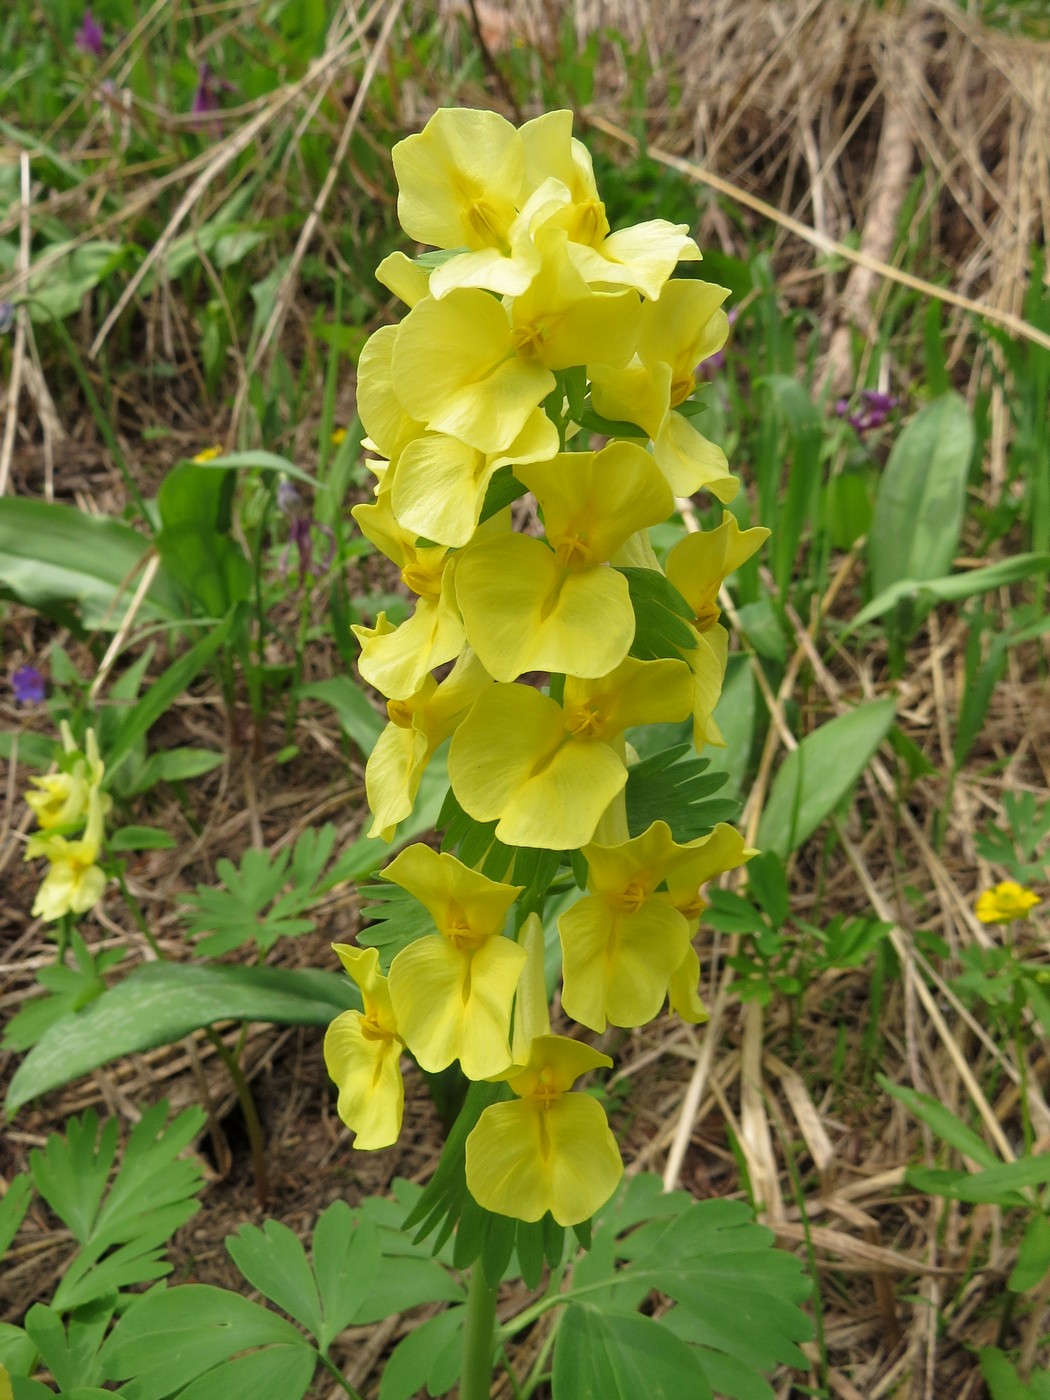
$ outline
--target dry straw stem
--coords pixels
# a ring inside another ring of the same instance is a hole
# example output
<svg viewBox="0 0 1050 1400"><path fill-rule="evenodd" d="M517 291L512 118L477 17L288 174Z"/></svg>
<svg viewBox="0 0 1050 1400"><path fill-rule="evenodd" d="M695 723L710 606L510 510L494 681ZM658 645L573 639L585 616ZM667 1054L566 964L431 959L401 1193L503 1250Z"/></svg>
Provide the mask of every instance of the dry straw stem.
<svg viewBox="0 0 1050 1400"><path fill-rule="evenodd" d="M344 64L355 44L359 42L390 0L376 0L366 13L340 36L334 32L325 53L312 63L303 77L279 90L270 102L244 124L219 143L177 206L162 234L147 254L103 323L90 348L90 355L97 356L109 333L138 290L150 269L169 249L184 221L197 205L201 197L223 171L268 127L290 106L317 83L329 83L342 73Z"/></svg>
<svg viewBox="0 0 1050 1400"><path fill-rule="evenodd" d="M1046 349L1050 349L1050 335L1013 313L939 286L829 237L776 208L737 185L692 162L673 155L655 146L648 146L645 153L655 161L709 187L766 218L825 253L839 257L884 279L898 283L922 294L983 318ZM638 150L638 140L616 125L592 113L587 119L590 125L634 150Z"/></svg>
<svg viewBox="0 0 1050 1400"><path fill-rule="evenodd" d="M20 394L27 333L28 309L23 305L16 311L16 331L12 359L11 376L8 387L6 415L2 445L0 449L0 497L6 493L9 477L17 424L17 413ZM30 215L31 193L29 156L23 152L20 156L20 242L18 262L21 271L27 274L30 264Z"/></svg>

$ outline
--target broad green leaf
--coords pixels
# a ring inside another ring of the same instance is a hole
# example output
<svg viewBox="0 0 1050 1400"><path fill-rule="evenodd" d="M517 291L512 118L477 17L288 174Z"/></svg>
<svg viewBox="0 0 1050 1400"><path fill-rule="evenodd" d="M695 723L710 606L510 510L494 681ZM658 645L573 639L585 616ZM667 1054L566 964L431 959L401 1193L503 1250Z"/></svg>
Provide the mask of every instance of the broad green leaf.
<svg viewBox="0 0 1050 1400"><path fill-rule="evenodd" d="M150 542L132 528L108 517L91 515L59 503L8 496L0 499L0 592L75 628L117 630L141 576ZM137 615L139 622L181 618L183 611L170 577L162 569L157 573Z"/></svg>
<svg viewBox="0 0 1050 1400"><path fill-rule="evenodd" d="M179 843L170 832L159 828L139 825L132 825L119 828L107 836L107 847L112 852L122 852L174 848Z"/></svg>
<svg viewBox="0 0 1050 1400"><path fill-rule="evenodd" d="M249 450L222 455L202 463L188 463L208 471L216 471L244 469L256 469L269 472L278 472L312 487L315 491L325 489L324 484L319 482L288 459L277 454L264 450Z"/></svg>
<svg viewBox="0 0 1050 1400"><path fill-rule="evenodd" d="M968 407L958 394L950 393L924 407L904 429L893 448L878 487L868 550L874 594L878 595L903 580L936 580L948 572L957 546L962 519L966 481L976 438Z"/></svg>
<svg viewBox="0 0 1050 1400"><path fill-rule="evenodd" d="M828 722L803 739L796 750L788 754L777 773L759 827L757 845L784 858L801 846L849 793L893 723L896 702L889 698L865 704Z"/></svg>
<svg viewBox="0 0 1050 1400"><path fill-rule="evenodd" d="M0 1259L5 1254L16 1234L27 1212L32 1189L29 1176L22 1174L16 1176L10 1181L4 1194L0 1201Z"/></svg>
<svg viewBox="0 0 1050 1400"><path fill-rule="evenodd" d="M68 1321L68 1330L55 1309L39 1304L32 1306L25 1318L25 1329L64 1396L80 1385L90 1386L103 1380L103 1375L98 1353L114 1312L114 1299L111 1297L80 1308Z"/></svg>
<svg viewBox="0 0 1050 1400"><path fill-rule="evenodd" d="M116 769L155 723L159 719L205 667L228 637L237 615L233 610L174 662L163 673L127 713L104 756L109 770Z"/></svg>
<svg viewBox="0 0 1050 1400"><path fill-rule="evenodd" d="M990 1400L1040 1400L1035 1391L1024 1384L1014 1367L1002 1351L994 1347L985 1347L980 1350L979 1359L981 1374L988 1388Z"/></svg>
<svg viewBox="0 0 1050 1400"><path fill-rule="evenodd" d="M300 699L317 699L331 706L335 711L341 727L366 756L370 753L384 727L384 721L361 688L349 676L336 676L299 687L297 694Z"/></svg>
<svg viewBox="0 0 1050 1400"><path fill-rule="evenodd" d="M357 1220L345 1201L334 1201L320 1216L314 1230L312 1245L313 1266L320 1292L323 1323L318 1339L322 1348L326 1348L355 1318L368 1297L381 1267L381 1258L376 1228L370 1220Z"/></svg>
<svg viewBox="0 0 1050 1400"><path fill-rule="evenodd" d="M342 975L323 971L257 967L214 966L155 962L144 964L81 1011L62 1018L41 1039L20 1064L7 1091L6 1108L9 1115L34 1097L72 1080L109 1061L175 1041L201 1027L228 1020L252 1020L325 1026L341 1011L358 1004L352 983Z"/></svg>
<svg viewBox="0 0 1050 1400"><path fill-rule="evenodd" d="M222 616L249 596L252 582L252 565L240 546L230 535L230 510L236 478L208 471L205 465L186 461L168 472L156 498L162 524L155 541L167 572L179 582L204 616Z"/></svg>
<svg viewBox="0 0 1050 1400"><path fill-rule="evenodd" d="M31 269L28 285L19 300L27 302L31 319L37 323L66 318L75 313L89 294L132 253L132 246L100 240L93 240L80 244L54 245L47 249L48 266Z"/></svg>
<svg viewBox="0 0 1050 1400"><path fill-rule="evenodd" d="M928 1125L940 1139L973 1161L985 1167L1000 1166L1000 1159L975 1132L962 1122L940 1102L909 1087L895 1084L881 1073L877 1078L882 1089L902 1103L917 1118Z"/></svg>
<svg viewBox="0 0 1050 1400"><path fill-rule="evenodd" d="M451 1344L459 1344L464 1321L465 1308L452 1307L415 1326L397 1345L384 1366L380 1387L379 1400L408 1400L420 1394L441 1394L439 1390L428 1388L435 1357Z"/></svg>
<svg viewBox="0 0 1050 1400"><path fill-rule="evenodd" d="M988 1203L1004 1205L1024 1205L1029 1203L1021 1193L1028 1188L1050 1183L1050 1152L1035 1156L1026 1156L1009 1163L1001 1163L973 1174L913 1168L906 1173L908 1183L920 1190L969 1203Z"/></svg>
<svg viewBox="0 0 1050 1400"><path fill-rule="evenodd" d="M599 1308L576 1302L569 1307L559 1325L553 1359L552 1400L636 1400L643 1395L649 1400L710 1400L711 1392L704 1372L691 1349L655 1319L633 1312Z"/></svg>
<svg viewBox="0 0 1050 1400"><path fill-rule="evenodd" d="M235 1397L263 1397L267 1400L300 1400L310 1386L318 1361L317 1353L303 1342L296 1344L278 1344L223 1362L179 1392L179 1400L231 1400Z"/></svg>
<svg viewBox="0 0 1050 1400"><path fill-rule="evenodd" d="M226 1248L237 1267L248 1283L298 1321L314 1335L319 1337L321 1330L321 1303L317 1286L302 1244L293 1231L279 1221L268 1219L261 1228L245 1223L237 1233L226 1238Z"/></svg>
<svg viewBox="0 0 1050 1400"><path fill-rule="evenodd" d="M1034 1215L1029 1222L1021 1242L1016 1263L1008 1281L1008 1286L1012 1292L1022 1293L1034 1288L1040 1283L1050 1269L1050 1220L1041 1212Z"/></svg>
<svg viewBox="0 0 1050 1400"><path fill-rule="evenodd" d="M12 1377L28 1375L34 1368L37 1350L23 1328L0 1322L0 1366L4 1366ZM0 1400L4 1394L0 1389Z"/></svg>
<svg viewBox="0 0 1050 1400"><path fill-rule="evenodd" d="M186 747L160 751L151 755L137 772L124 790L126 796L135 796L147 791L161 781L172 783L185 781L205 774L222 765L225 756L218 751Z"/></svg>
<svg viewBox="0 0 1050 1400"><path fill-rule="evenodd" d="M156 1288L131 1304L101 1350L105 1378L123 1383L120 1390L127 1400L163 1400L237 1353L255 1347L290 1346L305 1348L305 1341L292 1324L271 1311L228 1290L206 1285L189 1285L170 1288ZM239 1392L226 1390L227 1400Z"/></svg>
<svg viewBox="0 0 1050 1400"><path fill-rule="evenodd" d="M993 564L939 578L920 579L907 577L890 585L863 608L851 621L841 636L845 637L861 626L883 615L903 599L914 598L920 603L935 603L961 600L1023 580L1050 568L1050 553L1026 553L1012 556Z"/></svg>

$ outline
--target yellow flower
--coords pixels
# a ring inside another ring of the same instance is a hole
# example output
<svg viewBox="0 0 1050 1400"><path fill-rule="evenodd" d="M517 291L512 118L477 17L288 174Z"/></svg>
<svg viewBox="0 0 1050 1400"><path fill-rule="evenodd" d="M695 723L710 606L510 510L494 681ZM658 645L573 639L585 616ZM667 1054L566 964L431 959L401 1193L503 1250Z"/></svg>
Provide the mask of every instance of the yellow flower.
<svg viewBox="0 0 1050 1400"><path fill-rule="evenodd" d="M432 431L447 434L486 454L504 453L520 435L531 413L555 386L554 377L526 343L521 353L507 309L489 293L476 289L455 289L440 301L429 295L417 303L397 328L392 361L393 383L406 414Z"/></svg>
<svg viewBox="0 0 1050 1400"><path fill-rule="evenodd" d="M337 1112L342 1121L356 1134L354 1146L363 1149L378 1149L393 1145L400 1133L404 1095L400 1058L403 1044L391 1006L388 981L378 970L378 949L360 949L338 944L332 945L349 977L361 988L364 1012L353 1010L342 1013L329 1025L324 1042L324 1056L328 1073L338 1088Z"/></svg>
<svg viewBox="0 0 1050 1400"><path fill-rule="evenodd" d="M351 512L366 537L400 568L402 580L419 598L413 614L396 629L389 622L385 613L379 613L374 628L355 624L351 629L363 648L358 666L362 676L390 699L408 699L419 691L430 671L459 655L464 642L463 628L455 602L447 548L418 545L415 532L404 530L392 515L388 493L382 493L376 503L355 506Z"/></svg>
<svg viewBox="0 0 1050 1400"><path fill-rule="evenodd" d="M685 224L675 225L657 218L612 233L592 245L576 242L569 244L569 253L575 267L587 283L594 286L624 286L636 289L652 302L662 297L664 288L679 261L698 261L701 255Z"/></svg>
<svg viewBox="0 0 1050 1400"><path fill-rule="evenodd" d="M411 307L429 293L429 272L408 258L403 252L395 251L382 260L375 272L377 281L397 296L406 305Z"/></svg>
<svg viewBox="0 0 1050 1400"><path fill-rule="evenodd" d="M517 467L516 475L534 494L542 509L549 546L535 538L519 535L477 543L466 550L457 567L456 590L466 636L497 681L511 681L529 670L551 671L587 677L603 677L624 660L635 635L635 619L625 576L604 565L630 535L665 519L673 508L672 494L650 456L636 444L615 441L599 452L562 452L548 462Z"/></svg>
<svg viewBox="0 0 1050 1400"><path fill-rule="evenodd" d="M381 733L367 761L365 772L366 797L374 820L368 834L390 842L399 823L411 815L422 775L436 749L456 728L482 689L493 682L469 647L460 656L449 675L440 684L429 675L420 690L407 700L390 700L386 706L390 722Z"/></svg>
<svg viewBox="0 0 1050 1400"><path fill-rule="evenodd" d="M509 1033L513 998L526 957L525 949L501 935L507 913L522 888L490 880L449 855L419 844L407 847L382 871L383 877L401 886L421 902L432 916L439 933L415 940L395 956L390 971L390 995L399 1030L424 1071L439 1072L458 1058L465 1075L472 1079L487 1078L505 1071L511 1064Z"/></svg>
<svg viewBox="0 0 1050 1400"><path fill-rule="evenodd" d="M546 979L546 946L543 926L538 914L532 913L526 919L518 933L518 943L527 956L519 979L514 1005L512 1051L514 1065L522 1069L527 1066L533 1042L539 1037L549 1035L551 1030Z"/></svg>
<svg viewBox="0 0 1050 1400"><path fill-rule="evenodd" d="M191 460L196 463L204 464L214 460L224 455L224 448L218 444L204 449L197 453Z"/></svg>
<svg viewBox="0 0 1050 1400"><path fill-rule="evenodd" d="M525 189L531 193L551 177L561 182L569 192L570 202L551 215L550 222L566 231L571 241L599 247L610 230L604 207L597 190L590 155L583 143L571 137L573 114L567 110L557 110L526 122L519 130L525 153Z"/></svg>
<svg viewBox="0 0 1050 1400"><path fill-rule="evenodd" d="M466 812L480 821L498 820L496 838L510 845L572 850L591 840L602 814L625 785L627 773L620 735L633 724L671 722L689 714L692 686L690 671L678 660L639 661L629 657L606 677L594 680L566 678L563 705L525 685L498 684L483 691L453 737L449 755L449 774L453 791Z"/></svg>
<svg viewBox="0 0 1050 1400"><path fill-rule="evenodd" d="M705 631L719 621L718 593L724 580L756 552L770 535L770 530L764 527L755 527L742 532L732 512L724 511L721 525L712 530L691 532L670 550L666 562L666 576L687 601L694 612L694 625L699 632Z"/></svg>
<svg viewBox="0 0 1050 1400"><path fill-rule="evenodd" d="M96 786L89 790L87 802L87 824L81 838L71 840L57 834L37 833L27 841L25 859L29 860L44 856L50 862L49 870L38 890L32 909L32 915L50 923L67 914L84 914L101 899L106 883L105 873L96 863L101 852L104 806L107 800Z"/></svg>
<svg viewBox="0 0 1050 1400"><path fill-rule="evenodd" d="M330 433L330 444L334 446L340 446L346 439L348 430L344 427L338 427Z"/></svg>
<svg viewBox="0 0 1050 1400"><path fill-rule="evenodd" d="M1006 880L979 894L975 904L975 912L980 921L987 924L1008 922L1025 916L1029 910L1040 902L1040 897L1014 880Z"/></svg>
<svg viewBox="0 0 1050 1400"><path fill-rule="evenodd" d="M654 458L677 496L687 496L706 488L725 504L734 497L740 484L730 473L723 450L703 437L688 419L676 410L696 389L695 366L724 343L729 322L719 306L728 293L724 288L698 281L671 281L655 302L644 303L639 325L637 357L623 369L595 363L591 371L593 405L603 416L635 422L652 438Z"/></svg>
<svg viewBox="0 0 1050 1400"><path fill-rule="evenodd" d="M436 543L448 546L466 546L477 528L489 483L499 467L548 460L558 452L559 442L556 427L539 408L530 412L520 433L506 450L488 455L448 435L429 432L409 443L399 455L390 488L392 511L403 526Z"/></svg>
<svg viewBox="0 0 1050 1400"><path fill-rule="evenodd" d="M409 417L395 391L391 368L393 352L399 327L385 326L378 329L365 343L358 360L357 410L366 435L365 444L384 458L396 460L405 447L424 432L423 425Z"/></svg>
<svg viewBox="0 0 1050 1400"><path fill-rule="evenodd" d="M560 1225L571 1226L588 1219L609 1199L622 1177L622 1160L601 1105L589 1095L570 1091L577 1077L593 1068L612 1066L609 1057L572 1039L545 1035L534 1040L528 1066L508 1081L517 1099L486 1107L466 1141L466 1184L473 1198L487 1211L527 1221L538 1221L549 1211Z"/></svg>
<svg viewBox="0 0 1050 1400"><path fill-rule="evenodd" d="M489 110L440 108L420 132L397 143L391 152L398 189L398 219L405 232L416 241L446 249L478 249L503 247L517 213L524 172L524 153L519 133L505 118Z"/></svg>
<svg viewBox="0 0 1050 1400"><path fill-rule="evenodd" d="M90 788L86 774L86 765L81 761L77 761L71 772L61 772L40 777L31 776L30 781L39 790L26 792L25 801L34 813L38 824L44 830L60 827L74 827L84 819Z"/></svg>
<svg viewBox="0 0 1050 1400"><path fill-rule="evenodd" d="M563 1006L572 1018L600 1033L608 1021L623 1027L642 1026L657 1015L679 970L692 971L688 959L690 934L700 911L699 887L715 875L741 864L753 854L735 829L720 823L710 835L682 844L674 842L668 824L656 820L639 837L614 845L591 843L582 852L588 864L588 894L558 918L558 928L563 950ZM696 1002L700 1019L707 1017L700 1002Z"/></svg>

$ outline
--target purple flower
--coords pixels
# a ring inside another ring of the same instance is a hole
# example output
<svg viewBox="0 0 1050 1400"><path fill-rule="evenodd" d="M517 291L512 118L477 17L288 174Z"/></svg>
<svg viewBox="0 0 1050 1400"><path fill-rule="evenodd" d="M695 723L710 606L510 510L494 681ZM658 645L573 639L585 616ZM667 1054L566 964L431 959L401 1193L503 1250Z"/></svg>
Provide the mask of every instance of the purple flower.
<svg viewBox="0 0 1050 1400"><path fill-rule="evenodd" d="M282 553L279 566L281 573L287 575L290 568L290 551L294 545L298 554L299 588L304 587L308 576L314 568L314 552L313 531L327 539L328 547L323 558L317 562L318 572L323 573L329 566L334 556L336 547L333 530L310 518L300 510L301 503L298 493L290 483L282 483L290 488L290 494L286 492L284 502L281 501L281 487L278 488L278 507L289 516L289 532L288 541Z"/></svg>
<svg viewBox="0 0 1050 1400"><path fill-rule="evenodd" d="M276 501L278 509L287 516L294 516L298 511L301 504L301 498L293 483L288 480L282 480L278 487Z"/></svg>
<svg viewBox="0 0 1050 1400"><path fill-rule="evenodd" d="M15 308L12 302L8 301L4 301L0 303L0 334L3 334L10 330L14 323L15 313Z"/></svg>
<svg viewBox="0 0 1050 1400"><path fill-rule="evenodd" d="M101 59L104 54L104 32L88 8L83 13L81 26L74 36L74 45L77 50L86 55Z"/></svg>
<svg viewBox="0 0 1050 1400"><path fill-rule="evenodd" d="M210 128L213 132L221 129L220 123L212 118L219 111L221 106L220 93L235 91L234 85L225 80L217 77L207 62L202 62L198 68L198 84L191 103L191 114L198 129Z"/></svg>
<svg viewBox="0 0 1050 1400"><path fill-rule="evenodd" d="M850 399L841 397L834 405L834 411L837 416L845 418L859 436L884 425L892 411L900 405L901 400L897 397L881 391L863 390L860 396L863 406L857 413L850 413Z"/></svg>
<svg viewBox="0 0 1050 1400"><path fill-rule="evenodd" d="M40 672L32 666L24 665L15 670L10 679L16 704L34 704L42 702L45 697L45 682Z"/></svg>

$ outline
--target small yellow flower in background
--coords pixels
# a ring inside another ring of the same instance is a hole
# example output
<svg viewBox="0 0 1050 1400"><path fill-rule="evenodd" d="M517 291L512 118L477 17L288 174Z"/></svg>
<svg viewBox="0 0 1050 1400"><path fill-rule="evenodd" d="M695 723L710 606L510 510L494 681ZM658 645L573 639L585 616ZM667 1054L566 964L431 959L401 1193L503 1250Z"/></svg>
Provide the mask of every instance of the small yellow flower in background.
<svg viewBox="0 0 1050 1400"><path fill-rule="evenodd" d="M346 439L348 430L344 427L339 427L332 431L330 435L330 443L334 446L340 446Z"/></svg>
<svg viewBox="0 0 1050 1400"><path fill-rule="evenodd" d="M338 944L332 945L347 973L360 989L365 1010L344 1012L329 1025L324 1042L324 1056L328 1073L339 1089L337 1110L342 1121L356 1134L355 1148L377 1150L392 1145L399 1136L403 1111L404 1091L399 1061L403 1045L392 1009L387 979L378 971L378 949L358 949Z"/></svg>
<svg viewBox="0 0 1050 1400"><path fill-rule="evenodd" d="M49 870L38 890L32 909L32 915L52 923L67 914L84 914L101 899L106 883L105 873L96 863L101 852L103 825L104 797L96 786L88 792L87 812L88 818L83 835L74 841L58 834L37 833L27 841L25 860L32 860L44 856L49 862Z"/></svg>
<svg viewBox="0 0 1050 1400"><path fill-rule="evenodd" d="M210 462L224 455L224 450L222 446L218 445L213 445L200 451L191 459L194 463L203 464Z"/></svg>
<svg viewBox="0 0 1050 1400"><path fill-rule="evenodd" d="M517 1099L486 1107L466 1141L466 1182L471 1195L485 1210L527 1221L537 1221L549 1210L558 1223L569 1227L590 1218L609 1198L623 1176L622 1160L602 1106L586 1093L570 1092L577 1077L594 1068L612 1066L611 1058L573 1039L549 1035L535 1038L527 1066L508 1080Z"/></svg>
<svg viewBox="0 0 1050 1400"><path fill-rule="evenodd" d="M1030 909L1041 902L1038 895L1013 880L1006 880L979 894L975 904L975 911L978 919L985 924L1005 923L1025 916Z"/></svg>

